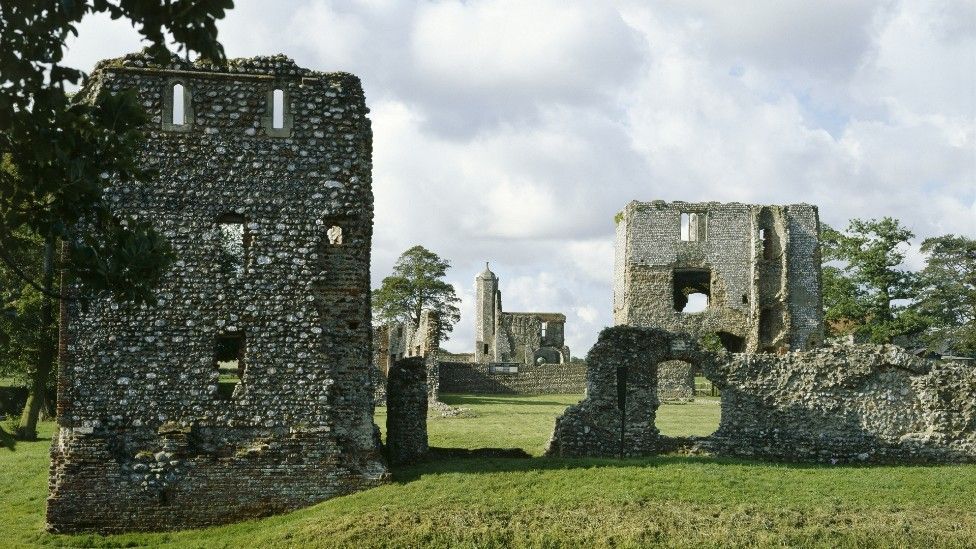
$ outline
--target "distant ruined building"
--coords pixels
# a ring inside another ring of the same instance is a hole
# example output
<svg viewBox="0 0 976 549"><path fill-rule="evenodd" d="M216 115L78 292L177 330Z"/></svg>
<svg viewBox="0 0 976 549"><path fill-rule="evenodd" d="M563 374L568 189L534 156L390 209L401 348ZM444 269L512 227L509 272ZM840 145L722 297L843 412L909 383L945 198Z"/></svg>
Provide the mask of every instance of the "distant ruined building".
<svg viewBox="0 0 976 549"><path fill-rule="evenodd" d="M820 274L819 219L815 205L764 206L737 203L633 202L628 204L617 217L614 276L614 316L616 324L688 333L701 337L715 336L725 349L733 353L781 352L812 349L822 343L824 334ZM662 397L668 400L687 400L693 396L693 372L685 365L673 363L661 367ZM701 312L684 312L691 296L697 294L707 299L707 306Z"/></svg>
<svg viewBox="0 0 976 549"><path fill-rule="evenodd" d="M378 376L375 382L375 399L377 405L386 405L386 383L390 370L397 362L407 358L421 358L426 365L427 387L427 401L430 406L438 403L438 378L437 359L440 352L439 327L439 317L435 311L425 309L421 312L419 325L415 326L412 322L390 322L373 327L373 354L374 374Z"/></svg>
<svg viewBox="0 0 976 549"><path fill-rule="evenodd" d="M369 270L373 211L371 183L372 136L360 80L348 73L323 73L301 68L284 56L232 60L220 66L173 59L161 67L139 53L99 63L80 96L88 101L98 93L135 90L148 114L141 164L158 172L145 184L109 180L105 197L116 213L150 221L171 243L178 260L160 282L157 305L134 306L103 299L67 306L58 383L58 429L53 442L47 517L49 529L58 532L87 531L169 530L220 524L291 510L382 483L389 477L374 430L371 385Z"/></svg>
<svg viewBox="0 0 976 549"><path fill-rule="evenodd" d="M509 362L529 365L545 363L553 364L570 362L570 350L564 343L564 336L566 317L560 313L527 312L515 313L503 311L498 277L491 271L486 263L485 270L476 277L476 340L474 358L475 362Z"/></svg>
<svg viewBox="0 0 976 549"><path fill-rule="evenodd" d="M697 335L716 334L729 352L770 352L808 349L821 344L824 334L820 277L819 219L815 205L764 206L735 203L633 202L627 205L618 219L616 230L614 292L614 317L617 324L688 332ZM708 304L704 311L692 314L682 313L690 295L697 293L707 296Z"/></svg>

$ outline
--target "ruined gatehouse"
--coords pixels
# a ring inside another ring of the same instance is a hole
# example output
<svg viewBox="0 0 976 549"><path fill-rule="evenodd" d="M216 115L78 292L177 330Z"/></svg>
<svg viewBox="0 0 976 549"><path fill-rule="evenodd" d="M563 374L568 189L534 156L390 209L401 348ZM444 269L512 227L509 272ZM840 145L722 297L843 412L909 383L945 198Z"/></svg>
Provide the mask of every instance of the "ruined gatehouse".
<svg viewBox="0 0 976 549"><path fill-rule="evenodd" d="M103 299L67 306L58 383L58 429L53 443L47 525L56 532L181 529L237 521L289 510L376 485L387 477L372 419L369 269L373 210L371 183L371 131L360 81L351 74L313 72L282 56L232 60L221 66L172 59L162 66L141 54L100 62L79 96L87 100L102 92L135 91L148 114L141 163L157 172L146 184L109 180L105 197L117 214L151 222L169 241L178 259L160 283L156 305L134 306Z"/></svg>
<svg viewBox="0 0 976 549"><path fill-rule="evenodd" d="M802 204L779 206L708 202L633 202L617 215L614 276L614 319L616 324L659 329L715 338L729 353L781 352L814 348L822 342L824 334L820 277L819 219L816 206ZM662 364L662 398L681 401L693 396L693 374L681 363ZM689 301L696 297L707 303L703 310L688 313Z"/></svg>

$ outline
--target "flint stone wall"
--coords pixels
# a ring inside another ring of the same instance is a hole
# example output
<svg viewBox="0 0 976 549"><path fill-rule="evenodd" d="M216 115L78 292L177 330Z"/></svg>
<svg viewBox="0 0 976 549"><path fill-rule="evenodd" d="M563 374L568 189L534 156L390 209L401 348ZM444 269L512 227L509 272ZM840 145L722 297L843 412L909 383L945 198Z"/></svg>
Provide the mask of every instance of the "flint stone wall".
<svg viewBox="0 0 976 549"><path fill-rule="evenodd" d="M658 385L658 397L661 402L693 402L695 397L695 370L691 364L681 361L665 361L657 365Z"/></svg>
<svg viewBox="0 0 976 549"><path fill-rule="evenodd" d="M524 395L547 394L575 394L583 392L587 366L583 363L543 364L528 365L519 363L510 363L439 362L439 390L445 393L493 394L515 394ZM492 369L499 367L517 368L517 373L501 373Z"/></svg>
<svg viewBox="0 0 976 549"><path fill-rule="evenodd" d="M692 442L714 454L776 460L822 462L895 462L920 463L976 462L976 370L956 362L923 360L894 345L856 345L829 347L781 355L713 353L699 349L688 334L669 334L660 330L620 326L603 330L587 358L587 397L557 418L547 456L613 456L650 455ZM654 423L658 401L656 373L659 362L679 359L697 366L722 392L720 427L713 435L695 440L660 437Z"/></svg>
<svg viewBox="0 0 976 549"><path fill-rule="evenodd" d="M722 454L776 459L827 462L857 461L878 462L976 462L976 370L954 363L921 359L894 345L848 345L782 355L738 355L716 362L716 371L709 376L722 391L722 415L719 429L711 438L711 447Z"/></svg>
<svg viewBox="0 0 976 549"><path fill-rule="evenodd" d="M630 203L617 215L614 274L614 316L616 324L658 328L675 332L689 332L699 337L714 333L723 337L723 343L730 352L765 352L809 349L822 343L823 335L818 211L815 206L800 204L782 206L708 202L698 203L656 201ZM707 309L695 313L679 312L691 290L709 294ZM682 214L697 216L696 239L682 239ZM703 280L693 279L696 272Z"/></svg>
<svg viewBox="0 0 976 549"><path fill-rule="evenodd" d="M421 357L413 357L396 361L389 371L387 386L387 430L386 449L388 458L391 464L409 463L425 455L428 450L427 415L428 402L427 367L425 359Z"/></svg>
<svg viewBox="0 0 976 549"><path fill-rule="evenodd" d="M546 455L556 457L619 457L653 455L663 450L663 441L655 424L656 412L659 405L657 371L657 364L670 360L683 360L698 365L711 358L709 354L701 352L691 336L686 334L676 335L658 329L619 326L604 329L587 355L586 396L581 402L568 408L556 421L553 433L547 446Z"/></svg>
<svg viewBox="0 0 976 549"><path fill-rule="evenodd" d="M439 401L439 392L438 357L441 353L439 335L439 319L437 313L431 310L422 310L419 325L415 326L409 322L392 322L373 327L373 366L374 401L377 406L385 406L387 395L387 377L390 367L398 360L410 357L421 357L425 359L427 375L428 404L432 406Z"/></svg>
<svg viewBox="0 0 976 549"><path fill-rule="evenodd" d="M178 259L157 288L158 305L137 307L98 299L83 310L73 302L65 312L58 396L58 430L53 441L47 528L56 532L184 529L236 521L287 511L375 485L388 477L372 421L369 267L373 208L371 185L371 132L360 81L352 74L309 72L282 56L235 60L221 67L183 62L175 57L165 66L155 66L141 54L99 63L79 97L85 98L133 89L149 115L140 163L158 172L146 185L110 181L105 196L115 213L151 222L169 241ZM219 394L215 350L217 336L244 334L241 379L229 398ZM228 214L245 218L243 269L224 269L214 260L226 251L217 220ZM186 86L186 124L173 128L169 114L175 82ZM284 90L286 130L272 128L269 103L272 89ZM342 227L341 241L333 242L330 227Z"/></svg>

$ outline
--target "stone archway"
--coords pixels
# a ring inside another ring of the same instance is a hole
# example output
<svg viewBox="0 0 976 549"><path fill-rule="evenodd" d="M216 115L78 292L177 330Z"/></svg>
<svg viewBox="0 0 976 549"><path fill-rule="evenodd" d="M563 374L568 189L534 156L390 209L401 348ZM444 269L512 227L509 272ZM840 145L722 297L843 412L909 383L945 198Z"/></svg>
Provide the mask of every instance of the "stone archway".
<svg viewBox="0 0 976 549"><path fill-rule="evenodd" d="M700 348L691 335L670 333L659 329L619 326L603 330L597 342L587 355L587 396L582 402L568 408L557 420L546 454L550 456L575 457L591 456L618 457L652 455L660 452L664 442L655 424L656 413L659 406L657 368L659 363L670 360L682 360L708 373L714 373L712 354Z"/></svg>

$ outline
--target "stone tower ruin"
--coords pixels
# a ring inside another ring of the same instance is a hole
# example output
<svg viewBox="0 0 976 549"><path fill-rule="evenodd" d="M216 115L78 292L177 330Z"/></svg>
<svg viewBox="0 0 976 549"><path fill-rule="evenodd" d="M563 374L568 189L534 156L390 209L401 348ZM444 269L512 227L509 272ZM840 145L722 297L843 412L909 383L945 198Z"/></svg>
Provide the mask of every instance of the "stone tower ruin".
<svg viewBox="0 0 976 549"><path fill-rule="evenodd" d="M809 205L764 206L737 203L633 202L617 215L614 288L614 315L616 324L691 333L699 337L715 333L725 348L732 352L779 352L811 349L823 341L823 324L820 270L819 224L817 207ZM681 312L695 292L707 296L707 308L697 313Z"/></svg>
<svg viewBox="0 0 976 549"><path fill-rule="evenodd" d="M486 263L485 270L476 276L475 362L506 362L530 365L540 363L560 364L570 362L570 351L564 342L566 316L561 313L531 312L503 312L498 277L491 271Z"/></svg>
<svg viewBox="0 0 976 549"><path fill-rule="evenodd" d="M221 66L172 60L161 67L142 54L100 62L80 97L135 90L149 117L141 163L157 172L145 185L110 180L106 197L118 215L150 221L168 239L178 259L157 288L158 304L137 307L102 298L85 306L72 302L62 320L65 330L58 384L58 429L53 445L47 520L51 531L167 530L218 524L290 510L381 483L387 477L372 419L369 269L373 208L371 184L371 131L360 81L351 74L312 72L282 56L232 60Z"/></svg>

